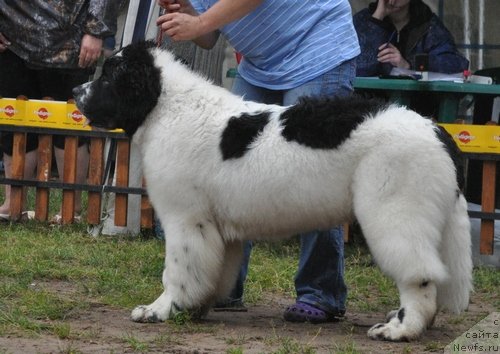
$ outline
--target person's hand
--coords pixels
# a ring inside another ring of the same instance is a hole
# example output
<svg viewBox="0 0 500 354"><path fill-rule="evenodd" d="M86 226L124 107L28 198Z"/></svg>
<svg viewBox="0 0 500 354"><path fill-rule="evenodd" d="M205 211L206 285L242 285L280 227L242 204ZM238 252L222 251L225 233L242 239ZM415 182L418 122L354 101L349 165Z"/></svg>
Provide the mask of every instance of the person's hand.
<svg viewBox="0 0 500 354"><path fill-rule="evenodd" d="M167 13L178 12L185 13L193 15L197 14L193 8L189 0L158 0L158 2L159 6L165 9Z"/></svg>
<svg viewBox="0 0 500 354"><path fill-rule="evenodd" d="M85 34L82 39L79 57L79 61L78 65L82 68L86 68L91 66L95 64L99 57L100 57L103 43L103 40L88 34Z"/></svg>
<svg viewBox="0 0 500 354"><path fill-rule="evenodd" d="M7 39L0 31L0 53L5 51L11 43Z"/></svg>
<svg viewBox="0 0 500 354"><path fill-rule="evenodd" d="M173 41L190 40L197 38L206 33L203 28L204 26L200 16L193 16L193 15L181 12L171 12L159 17L157 21L157 25L160 26L162 32L168 35Z"/></svg>
<svg viewBox="0 0 500 354"><path fill-rule="evenodd" d="M399 50L393 45L389 43L389 44L384 43L383 45L378 48L379 52L377 58L378 61L382 63L389 63L393 66L408 69L410 69L410 65L404 58L401 54Z"/></svg>
<svg viewBox="0 0 500 354"><path fill-rule="evenodd" d="M399 7L395 7L396 3L397 0L379 0L377 4L377 7L372 16L378 20L382 20L386 17L394 12L399 11Z"/></svg>

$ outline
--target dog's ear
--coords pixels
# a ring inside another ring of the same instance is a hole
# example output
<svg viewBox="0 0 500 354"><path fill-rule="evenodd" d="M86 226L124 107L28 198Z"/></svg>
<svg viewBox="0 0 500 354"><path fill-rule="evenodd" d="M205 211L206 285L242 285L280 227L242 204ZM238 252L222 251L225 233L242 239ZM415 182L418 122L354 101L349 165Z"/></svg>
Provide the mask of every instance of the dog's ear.
<svg viewBox="0 0 500 354"><path fill-rule="evenodd" d="M112 69L116 74L115 78L116 80L115 87L120 101L119 112L121 124L128 134L132 135L145 119L157 103L161 90L161 69L155 66L155 57L151 52L150 47L146 41L123 48L122 56L117 61L116 66Z"/></svg>

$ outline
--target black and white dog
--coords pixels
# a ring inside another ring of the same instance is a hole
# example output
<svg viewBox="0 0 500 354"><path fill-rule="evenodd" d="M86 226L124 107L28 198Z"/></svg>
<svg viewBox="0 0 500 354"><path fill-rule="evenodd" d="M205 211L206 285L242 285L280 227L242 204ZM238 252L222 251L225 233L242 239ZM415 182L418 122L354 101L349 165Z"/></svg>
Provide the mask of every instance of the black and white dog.
<svg viewBox="0 0 500 354"><path fill-rule="evenodd" d="M164 321L181 309L203 313L218 299L225 298L233 286L242 257L242 241L252 239L281 239L300 232L323 229L357 218L372 254L380 268L396 281L400 294L400 308L390 313L386 322L374 325L367 333L372 339L409 340L417 338L432 322L439 308L459 312L467 308L471 289L472 267L470 248L470 228L466 202L460 191L459 174L453 157L456 147L446 134L429 120L405 108L359 98L320 100L304 98L297 105L286 107L250 102L212 84L177 61L171 53L141 43L126 48L106 61L101 78L73 89L78 106L93 126L110 129L123 128L140 147L149 197L166 231L166 256L163 276L164 292L150 305L139 306L132 311L132 320L141 322Z"/></svg>

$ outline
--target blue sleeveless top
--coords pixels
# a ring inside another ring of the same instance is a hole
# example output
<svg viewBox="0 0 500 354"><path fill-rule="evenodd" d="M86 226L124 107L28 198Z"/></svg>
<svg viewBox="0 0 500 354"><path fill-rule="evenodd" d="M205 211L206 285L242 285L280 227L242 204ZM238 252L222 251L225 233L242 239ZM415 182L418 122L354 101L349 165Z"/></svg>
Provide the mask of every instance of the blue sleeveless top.
<svg viewBox="0 0 500 354"><path fill-rule="evenodd" d="M232 47L244 57L238 68L239 74L247 81L256 86L277 90L297 87L329 71L343 62L357 56L360 52L357 36L353 25L351 8L348 0L310 0L306 1L286 0L265 0L260 6L242 18L226 25L220 29ZM202 13L209 9L218 0L190 0L197 13Z"/></svg>

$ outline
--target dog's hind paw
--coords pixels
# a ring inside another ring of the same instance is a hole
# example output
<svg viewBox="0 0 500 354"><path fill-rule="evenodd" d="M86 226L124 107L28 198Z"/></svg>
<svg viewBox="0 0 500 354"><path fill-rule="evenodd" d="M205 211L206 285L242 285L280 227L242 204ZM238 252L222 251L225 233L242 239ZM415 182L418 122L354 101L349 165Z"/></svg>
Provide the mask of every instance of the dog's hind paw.
<svg viewBox="0 0 500 354"><path fill-rule="evenodd" d="M390 323L378 323L368 330L367 334L371 339L398 342L406 342L410 341L410 337L409 339L400 328L396 328Z"/></svg>
<svg viewBox="0 0 500 354"><path fill-rule="evenodd" d="M151 306L143 305L139 305L132 311L131 315L131 319L135 322L149 323L153 323L165 321L169 317L152 309Z"/></svg>

